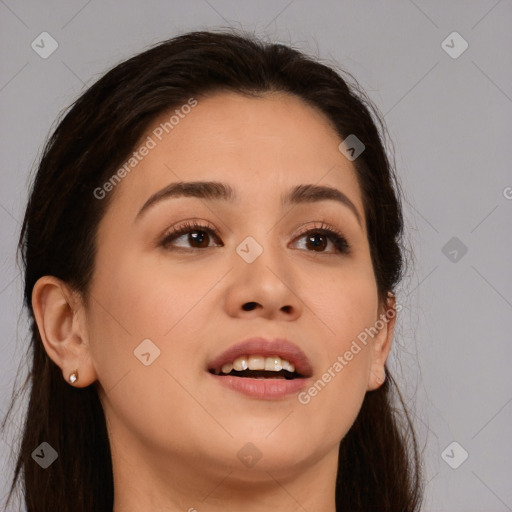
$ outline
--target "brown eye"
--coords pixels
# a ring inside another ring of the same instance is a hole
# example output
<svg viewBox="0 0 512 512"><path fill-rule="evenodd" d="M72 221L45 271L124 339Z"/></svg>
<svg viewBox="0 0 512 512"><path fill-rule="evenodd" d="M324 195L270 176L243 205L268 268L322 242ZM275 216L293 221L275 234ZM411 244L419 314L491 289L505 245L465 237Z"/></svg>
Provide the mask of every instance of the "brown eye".
<svg viewBox="0 0 512 512"><path fill-rule="evenodd" d="M323 251L328 244L328 238L323 234L318 233L314 233L306 236L307 240L306 244L308 248L312 248L315 251Z"/></svg>
<svg viewBox="0 0 512 512"><path fill-rule="evenodd" d="M188 237L187 241L193 246L200 248L209 247L209 234L205 231L195 230L188 233Z"/></svg>
<svg viewBox="0 0 512 512"><path fill-rule="evenodd" d="M165 248L170 250L173 249L181 250L194 249L205 249L211 247L210 243L212 238L218 238L213 230L206 226L192 223L188 223L173 230L165 236L160 245ZM176 242L182 238L184 242L177 246Z"/></svg>
<svg viewBox="0 0 512 512"><path fill-rule="evenodd" d="M211 242L216 241L220 242L217 246L223 246L214 230L207 226L195 223L185 223L187 224L172 229L170 233L166 234L160 245L168 250L183 250L206 249L212 247ZM345 254L349 253L350 247L343 235L334 230L327 227L321 227L308 230L297 239L300 240L305 239L305 247L308 252L312 252L330 254ZM176 243L181 239L180 245ZM333 247L329 251L329 246Z"/></svg>
<svg viewBox="0 0 512 512"><path fill-rule="evenodd" d="M305 247L309 252L326 253L326 254L333 253L338 253L345 254L349 253L350 247L344 236L330 228L326 227L320 227L322 228L311 229L302 234L299 238L299 240L305 239ZM334 247L333 251L326 250L330 244Z"/></svg>

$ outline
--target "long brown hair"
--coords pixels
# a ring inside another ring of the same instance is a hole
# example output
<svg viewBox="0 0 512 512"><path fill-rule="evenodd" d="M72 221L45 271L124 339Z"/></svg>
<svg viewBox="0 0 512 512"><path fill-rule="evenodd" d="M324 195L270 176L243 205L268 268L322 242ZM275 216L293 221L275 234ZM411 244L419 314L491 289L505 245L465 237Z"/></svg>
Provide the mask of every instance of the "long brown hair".
<svg viewBox="0 0 512 512"><path fill-rule="evenodd" d="M27 512L69 511L78 512L112 512L113 500L113 481L111 455L104 414L94 385L79 390L65 383L59 367L47 356L33 315L31 296L34 283L43 275L56 275L86 298L94 267L97 228L113 194L99 201L92 192L106 182L124 162L151 122L161 113L186 103L188 99L223 90L256 96L274 90L298 96L327 116L343 139L352 134L365 144L365 150L354 162L362 193L372 261L381 302L393 291L403 276L404 254L402 243L403 224L400 191L383 143L385 130L377 111L351 75L328 66L286 45L265 43L251 35L227 31L190 32L158 44L111 69L73 103L46 144L31 190L18 245L24 268L24 301L31 319L31 337L28 352L32 367L24 387L29 387L30 396L8 502L21 479ZM395 381L386 367L387 379L379 389L367 393L358 417L340 444L335 506L340 511L364 511L411 512L419 510L422 494L420 457L413 426ZM49 468L42 471L30 455L45 440L60 454ZM2 428L12 410L14 397Z"/></svg>

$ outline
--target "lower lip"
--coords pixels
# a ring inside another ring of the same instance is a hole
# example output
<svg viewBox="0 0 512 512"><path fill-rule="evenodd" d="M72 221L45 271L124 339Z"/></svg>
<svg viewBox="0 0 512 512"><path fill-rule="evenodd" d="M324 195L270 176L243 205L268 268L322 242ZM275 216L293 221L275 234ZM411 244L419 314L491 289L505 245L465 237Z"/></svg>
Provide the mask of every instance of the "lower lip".
<svg viewBox="0 0 512 512"><path fill-rule="evenodd" d="M233 390L254 398L265 400L271 400L288 397L288 396L299 392L306 387L308 379L304 378L298 378L289 380L283 379L258 379L229 376L220 376L208 373L222 385Z"/></svg>

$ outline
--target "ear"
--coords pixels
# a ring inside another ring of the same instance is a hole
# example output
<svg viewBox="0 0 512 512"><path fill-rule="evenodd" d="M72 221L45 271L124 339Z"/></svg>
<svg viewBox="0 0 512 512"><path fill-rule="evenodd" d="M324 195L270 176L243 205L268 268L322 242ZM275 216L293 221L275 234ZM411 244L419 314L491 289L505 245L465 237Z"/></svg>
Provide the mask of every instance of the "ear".
<svg viewBox="0 0 512 512"><path fill-rule="evenodd" d="M379 308L379 316L374 326L378 328L378 332L374 337L370 344L371 352L371 358L368 386L368 391L377 390L384 382L386 377L385 370L385 364L391 349L392 344L397 311L396 298L392 293L388 293L387 299L382 308Z"/></svg>
<svg viewBox="0 0 512 512"><path fill-rule="evenodd" d="M32 305L36 322L43 344L48 355L62 370L64 380L70 384L69 376L78 370L78 378L72 385L76 387L86 387L96 380L96 373L91 360L85 318L85 311L79 296L71 287L61 280L52 276L44 276L39 279L34 286L32 294Z"/></svg>

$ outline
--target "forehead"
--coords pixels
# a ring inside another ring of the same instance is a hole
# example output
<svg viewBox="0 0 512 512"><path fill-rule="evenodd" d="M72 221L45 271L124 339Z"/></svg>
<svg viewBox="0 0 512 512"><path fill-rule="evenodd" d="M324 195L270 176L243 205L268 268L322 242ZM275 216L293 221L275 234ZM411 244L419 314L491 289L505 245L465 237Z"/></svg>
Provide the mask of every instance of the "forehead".
<svg viewBox="0 0 512 512"><path fill-rule="evenodd" d="M340 137L324 114L298 97L282 93L268 93L260 97L248 97L230 92L221 92L177 106L154 119L134 149L150 147L136 162L117 187L114 203L123 208L140 208L147 198L161 188L178 181L221 181L230 184L244 202L256 196L260 200L280 202L281 192L295 185L308 183L334 186L348 194L361 212L362 208L359 188L354 167L339 151Z"/></svg>

